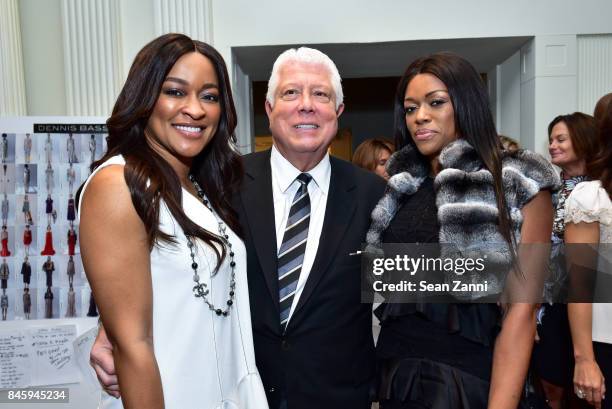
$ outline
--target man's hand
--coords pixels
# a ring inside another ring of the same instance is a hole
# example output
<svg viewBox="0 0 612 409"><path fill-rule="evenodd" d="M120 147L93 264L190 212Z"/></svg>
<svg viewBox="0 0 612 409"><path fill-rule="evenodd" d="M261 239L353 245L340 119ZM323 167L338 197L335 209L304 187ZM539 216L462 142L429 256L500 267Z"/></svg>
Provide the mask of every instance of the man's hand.
<svg viewBox="0 0 612 409"><path fill-rule="evenodd" d="M103 327L100 325L98 335L92 347L90 355L90 364L93 368L103 389L110 395L116 398L120 398L120 393L117 376L116 375L113 354L113 347L109 340Z"/></svg>

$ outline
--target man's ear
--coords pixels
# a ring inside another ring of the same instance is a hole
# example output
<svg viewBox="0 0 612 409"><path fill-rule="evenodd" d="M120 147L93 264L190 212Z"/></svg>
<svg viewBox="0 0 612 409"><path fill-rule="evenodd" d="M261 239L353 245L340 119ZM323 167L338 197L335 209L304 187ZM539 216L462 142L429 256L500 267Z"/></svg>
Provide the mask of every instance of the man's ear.
<svg viewBox="0 0 612 409"><path fill-rule="evenodd" d="M265 108L268 118L269 118L273 108L272 107L268 100L266 98L265 104Z"/></svg>
<svg viewBox="0 0 612 409"><path fill-rule="evenodd" d="M337 111L337 117L338 119L343 112L344 110L344 104L340 104L339 107L338 106L336 113Z"/></svg>

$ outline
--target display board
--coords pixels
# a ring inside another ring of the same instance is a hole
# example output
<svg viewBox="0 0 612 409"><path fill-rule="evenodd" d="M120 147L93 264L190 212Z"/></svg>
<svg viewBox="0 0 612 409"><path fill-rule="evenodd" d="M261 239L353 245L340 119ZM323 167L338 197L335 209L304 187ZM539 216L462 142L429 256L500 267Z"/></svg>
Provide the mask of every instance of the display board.
<svg viewBox="0 0 612 409"><path fill-rule="evenodd" d="M88 127L73 127L63 123L43 124L35 122L18 132L5 131L0 125L0 194L2 217L0 236L0 272L1 286L0 303L2 320L69 318L98 315L83 271L78 242L78 226L76 220L76 191L89 174L89 167L94 160L100 158L105 148L105 133L86 132L91 129L97 131L105 129L99 124L92 124Z"/></svg>
<svg viewBox="0 0 612 409"><path fill-rule="evenodd" d="M106 136L105 117L14 117L0 119L0 206L2 221L0 228L0 350L0 392L9 388L52 386L69 388L70 402L56 407L94 409L100 393L92 371L87 363L90 345L95 334L97 312L85 274L80 254L76 208L76 196L78 188L88 177L92 161L101 157L106 149ZM19 407L30 407L27 403Z"/></svg>

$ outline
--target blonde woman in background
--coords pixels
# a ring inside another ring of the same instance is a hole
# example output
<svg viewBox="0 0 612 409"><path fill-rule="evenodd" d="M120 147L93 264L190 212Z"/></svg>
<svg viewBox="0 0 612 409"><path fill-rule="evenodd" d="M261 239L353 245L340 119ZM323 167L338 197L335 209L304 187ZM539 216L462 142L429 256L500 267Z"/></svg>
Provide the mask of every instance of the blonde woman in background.
<svg viewBox="0 0 612 409"><path fill-rule="evenodd" d="M514 139L505 135L499 135L499 136L503 149L507 151L512 152L516 151L520 149L520 144Z"/></svg>
<svg viewBox="0 0 612 409"><path fill-rule="evenodd" d="M383 138L371 138L373 139L368 139L361 143L354 152L352 162L357 166L375 173L385 179L390 178L386 171L386 165L387 161L395 149L392 142Z"/></svg>

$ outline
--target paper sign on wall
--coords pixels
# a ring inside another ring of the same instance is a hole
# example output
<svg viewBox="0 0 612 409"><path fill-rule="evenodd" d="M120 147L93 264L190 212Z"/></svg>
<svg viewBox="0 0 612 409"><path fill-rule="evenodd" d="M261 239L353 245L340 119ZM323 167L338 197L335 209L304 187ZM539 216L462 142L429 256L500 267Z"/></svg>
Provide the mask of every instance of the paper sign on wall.
<svg viewBox="0 0 612 409"><path fill-rule="evenodd" d="M29 338L25 331L15 331L10 333L4 332L0 332L0 388L19 388L31 385L31 347Z"/></svg>
<svg viewBox="0 0 612 409"><path fill-rule="evenodd" d="M80 375L75 362L72 343L76 337L76 325L62 325L27 329L20 331L0 332L0 388L12 388L45 385L76 383L80 381Z"/></svg>

